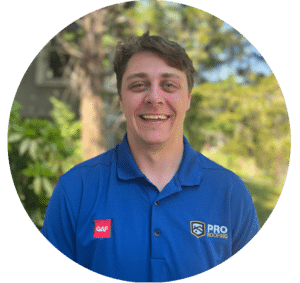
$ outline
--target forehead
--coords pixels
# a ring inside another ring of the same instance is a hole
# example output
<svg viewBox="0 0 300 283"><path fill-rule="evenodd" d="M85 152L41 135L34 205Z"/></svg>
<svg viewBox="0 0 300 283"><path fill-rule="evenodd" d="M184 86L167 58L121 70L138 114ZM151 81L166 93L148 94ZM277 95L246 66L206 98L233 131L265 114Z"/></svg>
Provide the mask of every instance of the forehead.
<svg viewBox="0 0 300 283"><path fill-rule="evenodd" d="M140 74L139 77L155 76L170 77L173 75L180 79L186 80L186 74L182 71L176 68L169 66L163 58L157 54L152 52L144 51L146 52L141 52L133 55L130 59L127 65L124 75L123 79L127 80L135 77L135 74Z"/></svg>

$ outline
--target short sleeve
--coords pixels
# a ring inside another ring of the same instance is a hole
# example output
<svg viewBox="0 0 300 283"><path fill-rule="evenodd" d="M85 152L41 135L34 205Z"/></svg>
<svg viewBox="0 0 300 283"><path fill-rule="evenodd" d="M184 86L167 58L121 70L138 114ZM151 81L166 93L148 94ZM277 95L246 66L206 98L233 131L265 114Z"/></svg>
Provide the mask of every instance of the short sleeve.
<svg viewBox="0 0 300 283"><path fill-rule="evenodd" d="M69 201L61 181L59 181L53 193L48 205L41 233L60 251L67 256L73 260L75 260L75 235L76 223L74 215L72 208Z"/></svg>
<svg viewBox="0 0 300 283"><path fill-rule="evenodd" d="M232 211L231 220L232 218L232 254L237 253L241 249L256 235L260 228L256 211L253 203L251 194L250 193L243 182L238 178L233 182L234 186L233 190L231 203Z"/></svg>

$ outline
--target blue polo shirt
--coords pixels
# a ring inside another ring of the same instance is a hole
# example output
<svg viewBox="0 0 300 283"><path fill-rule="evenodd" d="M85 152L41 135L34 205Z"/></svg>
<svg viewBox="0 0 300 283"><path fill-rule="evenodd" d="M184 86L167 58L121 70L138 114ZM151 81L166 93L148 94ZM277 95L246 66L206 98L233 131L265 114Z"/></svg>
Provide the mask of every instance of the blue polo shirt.
<svg viewBox="0 0 300 283"><path fill-rule="evenodd" d="M242 248L259 230L258 220L251 196L242 181L232 172L211 161L198 152L194 151L184 136L184 150L182 162L176 174L161 192L154 186L140 170L132 155L125 135L123 142L114 149L76 166L60 178L48 206L42 231L43 235L59 250L71 259L83 266L98 273L114 278L130 281L144 282L149 281L167 281L180 279L201 273L223 262Z"/></svg>

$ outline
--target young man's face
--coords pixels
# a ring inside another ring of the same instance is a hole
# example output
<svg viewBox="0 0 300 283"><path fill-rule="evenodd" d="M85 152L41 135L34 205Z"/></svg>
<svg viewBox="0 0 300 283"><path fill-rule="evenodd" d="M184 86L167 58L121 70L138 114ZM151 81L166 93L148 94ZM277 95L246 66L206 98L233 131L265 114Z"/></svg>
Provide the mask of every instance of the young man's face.
<svg viewBox="0 0 300 283"><path fill-rule="evenodd" d="M132 56L128 63L127 68L123 76L121 88L120 103L121 109L125 115L127 122L127 127L128 139L133 140L138 143L157 144L161 144L167 142L177 142L180 137L182 141L183 129L183 124L186 112L190 106L191 95L188 91L188 86L186 74L178 69L168 66L164 60L156 54L151 52L141 52Z"/></svg>

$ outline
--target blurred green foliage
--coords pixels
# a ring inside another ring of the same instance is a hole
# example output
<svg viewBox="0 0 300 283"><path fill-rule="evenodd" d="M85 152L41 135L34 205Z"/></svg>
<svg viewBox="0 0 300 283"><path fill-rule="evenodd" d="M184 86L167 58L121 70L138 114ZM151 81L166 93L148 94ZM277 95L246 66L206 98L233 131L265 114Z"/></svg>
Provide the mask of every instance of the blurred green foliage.
<svg viewBox="0 0 300 283"><path fill-rule="evenodd" d="M258 168L262 169L267 175L272 177L275 183L281 182L286 176L290 153L290 144L291 142L289 120L285 102L275 76L261 78L251 84L241 85L231 78L219 83L211 83L207 82L195 87L191 109L187 116L185 123L186 127L186 133L193 147L197 150L206 143L211 147L218 146L221 152L229 154L233 157L243 156L242 157L254 158ZM217 145L217 144L222 137L224 143Z"/></svg>
<svg viewBox="0 0 300 283"><path fill-rule="evenodd" d="M286 175L290 152L290 132L288 116L284 100L278 84L274 76L262 77L253 73L247 64L243 71L230 69L233 76L217 83L207 82L206 71L213 71L223 65L240 62L240 67L250 60L251 52L247 52L248 41L234 29L226 28L221 20L200 10L177 3L162 1L133 1L107 7L108 12L96 31L102 63L103 75L110 82L113 75L113 51L118 40L131 35L140 35L149 30L151 35L164 36L181 44L193 61L196 70L195 85L192 95L191 107L187 113L184 128L184 133L195 150L201 151L217 162L244 178L253 197L261 225L265 222L276 203ZM42 225L44 215L50 197L59 176L83 160L81 156L80 136L81 122L75 120L75 116L65 104L52 97L53 108L51 121L34 118L22 120L18 113L21 106L15 101L12 109L8 134L9 159L14 182L21 200L26 210L39 229ZM103 90L101 94L106 105L105 114L112 121L109 126L118 142L122 139L123 135L119 136L121 125L117 127L120 114L114 105L116 94L109 88ZM87 32L79 20L60 32L61 37L74 49L86 55L82 43L82 38ZM80 64L84 65L88 56L83 56L82 62L76 56L68 62L74 62L74 71ZM244 84L236 83L240 72L244 75ZM67 52L55 41L55 46L63 55ZM267 182L258 182L256 170L260 170L261 178ZM97 27L97 19L93 19L93 26ZM81 76L73 76L80 80Z"/></svg>
<svg viewBox="0 0 300 283"><path fill-rule="evenodd" d="M19 112L22 106L18 102L14 101L11 113L8 132L8 150L10 166L13 180L19 196L25 209L37 227L41 229L45 212L51 195L60 175L61 175L78 163L82 161L81 154L80 138L81 122L75 120L75 115L66 104L53 97L50 98L53 105L53 110L51 111L52 121L44 119L33 118L21 119Z"/></svg>
<svg viewBox="0 0 300 283"><path fill-rule="evenodd" d="M187 114L185 122L185 134L194 149L199 150L209 158L234 172L243 179L251 193L261 226L264 224L275 206L281 192L286 176L289 162L291 141L289 119L284 99L275 76L273 75L264 78L254 77L252 83L244 85L237 83L233 77L219 83L207 82L194 87L191 107Z"/></svg>

